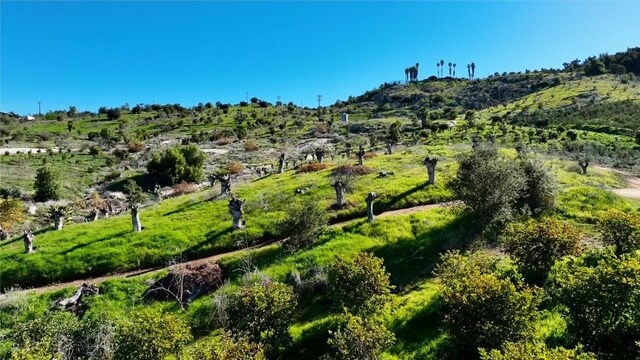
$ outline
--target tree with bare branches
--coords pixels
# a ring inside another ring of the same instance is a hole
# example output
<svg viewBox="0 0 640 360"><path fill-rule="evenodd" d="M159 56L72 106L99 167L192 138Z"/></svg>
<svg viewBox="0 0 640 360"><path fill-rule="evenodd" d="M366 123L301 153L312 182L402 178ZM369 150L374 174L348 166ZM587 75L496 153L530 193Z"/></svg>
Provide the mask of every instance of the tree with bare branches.
<svg viewBox="0 0 640 360"><path fill-rule="evenodd" d="M432 158L428 156L423 160L423 163L426 167L428 175L428 184L432 184L431 185L435 184L435 169L438 162L438 159L435 157Z"/></svg>
<svg viewBox="0 0 640 360"><path fill-rule="evenodd" d="M246 200L242 200L238 199L234 194L229 201L228 208L230 213L232 217L233 226L233 230L238 230L244 228L244 224L242 218L244 212L243 210L243 206Z"/></svg>
<svg viewBox="0 0 640 360"><path fill-rule="evenodd" d="M379 196L374 192L370 192L365 200L366 202L366 206L367 216L368 222L372 223L375 219L375 217L373 211L373 206L374 200Z"/></svg>

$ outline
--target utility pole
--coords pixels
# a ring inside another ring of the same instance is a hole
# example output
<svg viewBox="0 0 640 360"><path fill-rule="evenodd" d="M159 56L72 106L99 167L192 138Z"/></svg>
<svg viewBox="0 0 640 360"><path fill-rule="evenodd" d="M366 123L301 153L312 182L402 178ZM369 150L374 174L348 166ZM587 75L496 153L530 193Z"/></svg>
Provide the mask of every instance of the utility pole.
<svg viewBox="0 0 640 360"><path fill-rule="evenodd" d="M246 92L246 101L248 104L249 100L249 92Z"/></svg>
<svg viewBox="0 0 640 360"><path fill-rule="evenodd" d="M281 96L277 96L277 103L280 103Z"/></svg>
<svg viewBox="0 0 640 360"><path fill-rule="evenodd" d="M321 95L317 95L318 107L319 108L320 108L322 99L324 97Z"/></svg>
<svg viewBox="0 0 640 360"><path fill-rule="evenodd" d="M39 112L39 116L42 116L41 109L41 101L38 101L38 106L39 110L38 114Z"/></svg>

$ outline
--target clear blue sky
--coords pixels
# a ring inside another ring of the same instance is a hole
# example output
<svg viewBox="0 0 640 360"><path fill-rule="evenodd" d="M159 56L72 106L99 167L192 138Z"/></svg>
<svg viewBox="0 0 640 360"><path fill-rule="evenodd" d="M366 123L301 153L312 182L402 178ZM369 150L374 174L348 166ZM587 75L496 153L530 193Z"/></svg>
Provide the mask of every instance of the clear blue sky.
<svg viewBox="0 0 640 360"><path fill-rule="evenodd" d="M459 64L459 75L467 72L464 64L473 61L477 64L476 77L498 72L561 66L566 61L606 52L612 53L640 45L640 2L473 2L303 2L93 2L12 2L1 0L0 110L24 114L37 112L37 100L43 101L43 111L76 105L79 109L96 111L99 106L117 106L127 103L179 103L186 106L209 101L237 102L245 99L245 93L273 102L279 94L284 102L316 106L315 95L322 94L326 105L376 87L381 83L404 78L404 67L420 62L420 79L435 74L438 59Z"/></svg>

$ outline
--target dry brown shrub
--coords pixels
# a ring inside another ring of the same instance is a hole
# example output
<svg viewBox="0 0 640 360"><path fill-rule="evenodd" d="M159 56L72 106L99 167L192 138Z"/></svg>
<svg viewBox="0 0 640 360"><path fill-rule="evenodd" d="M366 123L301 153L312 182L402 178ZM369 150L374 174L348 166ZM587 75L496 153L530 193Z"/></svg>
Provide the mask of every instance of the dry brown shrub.
<svg viewBox="0 0 640 360"><path fill-rule="evenodd" d="M366 166L354 165L344 165L338 167L334 169L333 174L336 175L364 175L372 173L373 171L372 169Z"/></svg>
<svg viewBox="0 0 640 360"><path fill-rule="evenodd" d="M323 170L329 168L329 165L324 163L312 163L310 164L305 164L301 166L297 169L297 173L304 173L315 172Z"/></svg>
<svg viewBox="0 0 640 360"><path fill-rule="evenodd" d="M216 145L226 145L230 143L231 143L231 139L230 139L227 137L222 137L215 141Z"/></svg>
<svg viewBox="0 0 640 360"><path fill-rule="evenodd" d="M228 174L233 175L235 175L240 173L244 170L244 166L240 163L236 162L232 162L228 164L226 168Z"/></svg>
<svg viewBox="0 0 640 360"><path fill-rule="evenodd" d="M364 159L369 159L373 158L377 156L377 153L373 152L366 152L364 155Z"/></svg>
<svg viewBox="0 0 640 360"><path fill-rule="evenodd" d="M141 142L136 141L134 142L129 142L127 145L127 151L131 153L136 153L141 152L145 150L145 144Z"/></svg>
<svg viewBox="0 0 640 360"><path fill-rule="evenodd" d="M254 139L249 139L245 141L244 144L245 151L249 152L256 151L260 148L259 147L257 143Z"/></svg>
<svg viewBox="0 0 640 360"><path fill-rule="evenodd" d="M193 184L188 183L184 181L173 186L173 196L178 196L195 192L198 188Z"/></svg>

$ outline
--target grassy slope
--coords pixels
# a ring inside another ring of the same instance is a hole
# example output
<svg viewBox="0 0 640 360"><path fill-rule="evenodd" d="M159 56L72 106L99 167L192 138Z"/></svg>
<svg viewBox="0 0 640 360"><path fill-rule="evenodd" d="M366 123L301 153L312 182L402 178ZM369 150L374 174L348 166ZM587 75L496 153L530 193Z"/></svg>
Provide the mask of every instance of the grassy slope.
<svg viewBox="0 0 640 360"><path fill-rule="evenodd" d="M196 336L216 336L220 333L211 325L213 297L233 290L242 283L243 273L236 270L242 267L243 259L250 258L257 268L276 279L286 282L287 274L293 270L301 271L313 265L327 265L337 255L347 255L362 251L369 251L382 258L395 286L392 309L387 321L399 340L383 354L385 359L438 359L445 335L441 334L437 279L432 278L432 271L440 253L452 248L462 248L474 237L461 214L455 209L434 209L425 212L406 216L383 218L372 224L359 219L344 227L331 229L313 248L294 254L289 254L276 245L221 260L230 277L230 282L215 293L199 298L184 312L171 302L141 302L141 296L147 286L145 277L123 280L111 280L101 284L101 295L90 298L91 307L86 316L105 317L125 320L128 312L136 308L151 306L176 313L190 323ZM559 198L559 215L578 214L569 217L587 232L593 214L599 210L612 207L630 209L633 205L619 198L608 196L606 191L598 188L622 186L619 179L611 172L595 171L587 177L565 170L568 163L554 161L550 162L563 186L563 192ZM335 325L337 318L326 299L321 298L303 299L294 324L289 328L294 341L289 358L314 359L324 352L327 330ZM28 306L15 313L12 307L0 307L0 328L8 329L14 321L39 315L46 310L53 299L72 293L72 288L49 293L29 296ZM536 336L541 339L562 337L564 322L557 313L545 311L536 325ZM585 199L573 199L565 195L576 190L587 192Z"/></svg>
<svg viewBox="0 0 640 360"><path fill-rule="evenodd" d="M231 249L235 241L245 234L255 240L265 237L272 237L275 222L282 217L287 206L292 202L317 201L328 209L334 200L334 193L329 180L330 169L317 173L295 175L292 171L262 178L234 189L241 198L247 199L245 217L248 224L247 232L232 233L226 201L208 201L211 190L165 201L142 211L141 218L146 230L138 234L131 232L130 217L126 215L82 224L71 224L61 231L50 231L36 234L36 254L24 255L22 241L18 238L0 243L0 276L3 288L12 285L31 286L139 268L161 265L175 257L199 257ZM451 198L451 193L440 185L433 187L425 187L426 173L419 160L426 149L414 149L415 153L375 157L366 164L376 171L395 171L398 175L384 179L377 179L375 173L361 177L355 185L354 192L347 196L347 201L356 205L333 214L334 217L348 217L364 213L364 198L370 190L381 194L376 210L406 207L414 205L446 201ZM453 175L453 163L450 159L439 164L439 178L445 181ZM294 197L294 189L312 185L310 192ZM431 152L444 155L449 153L441 148Z"/></svg>

